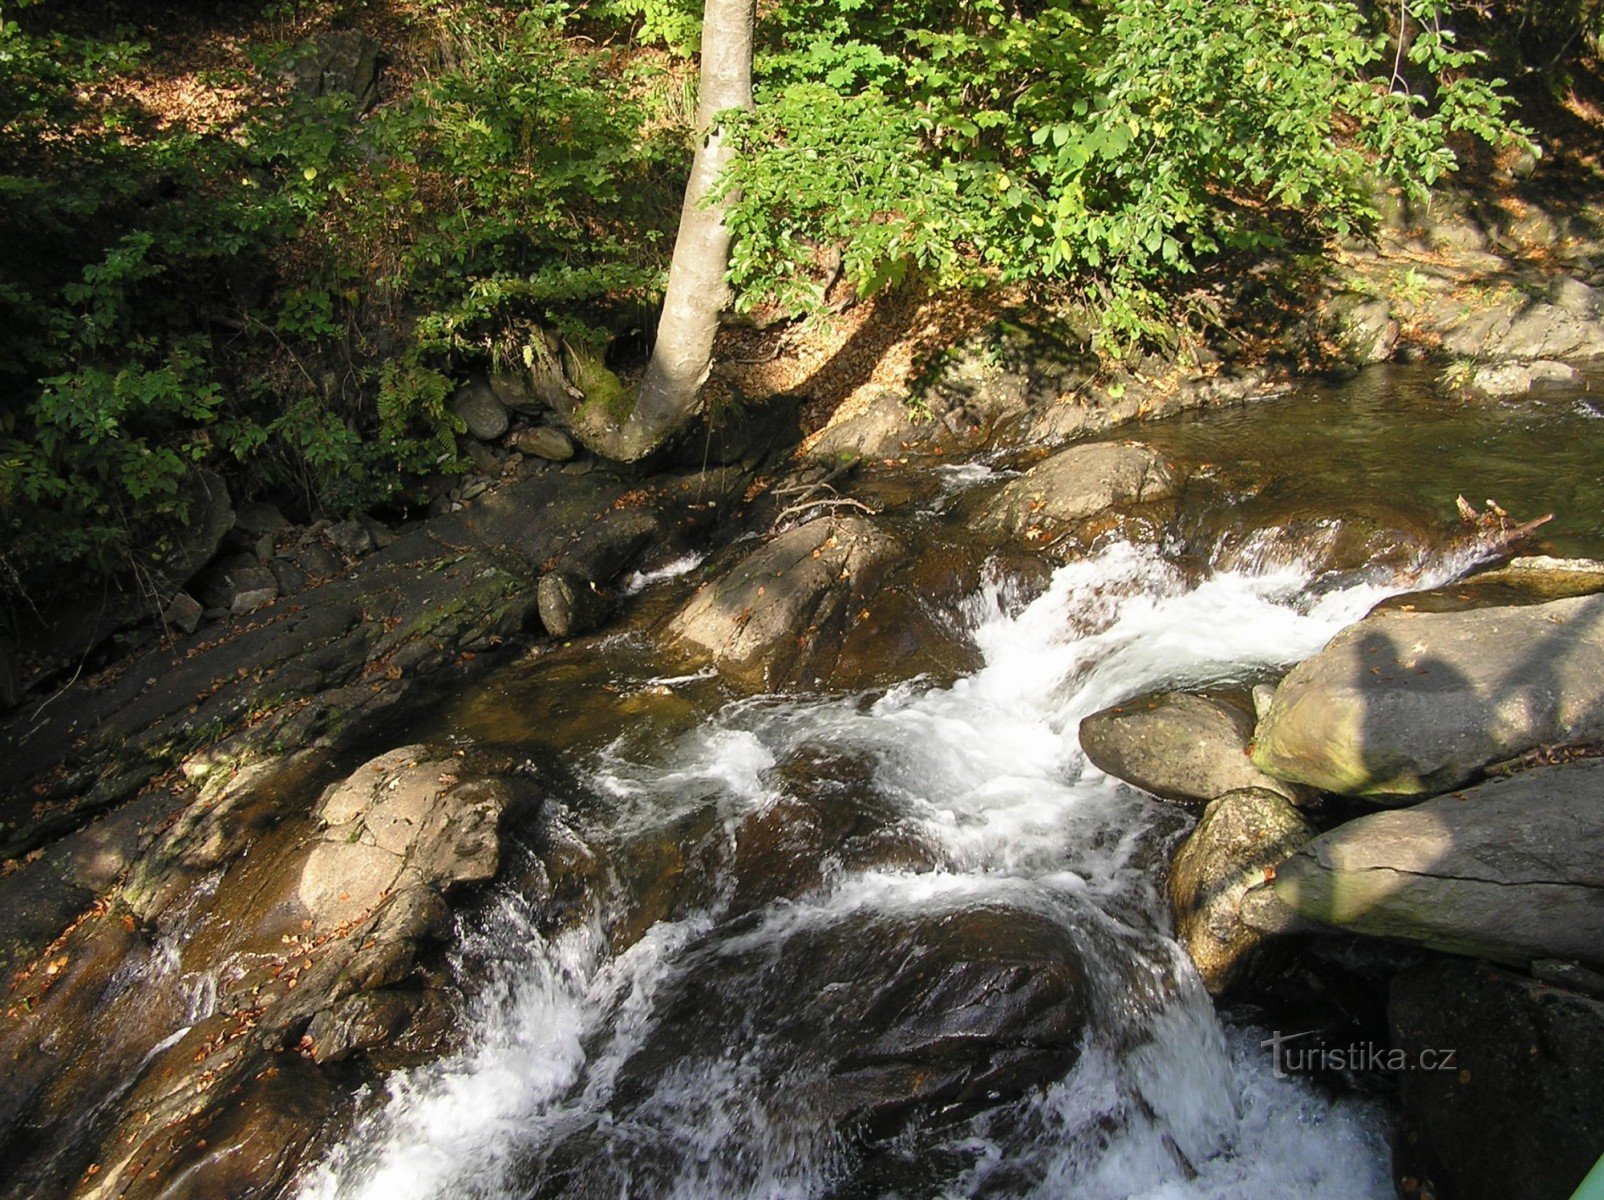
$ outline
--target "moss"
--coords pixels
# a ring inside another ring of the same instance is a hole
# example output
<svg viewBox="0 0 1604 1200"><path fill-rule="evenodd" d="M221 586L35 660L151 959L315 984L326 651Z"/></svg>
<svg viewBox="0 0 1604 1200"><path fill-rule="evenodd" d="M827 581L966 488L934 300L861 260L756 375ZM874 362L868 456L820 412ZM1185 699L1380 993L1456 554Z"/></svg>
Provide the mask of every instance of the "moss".
<svg viewBox="0 0 1604 1200"><path fill-rule="evenodd" d="M587 349L568 346L565 350L565 358L569 379L584 396L574 411L573 418L578 423L609 426L621 423L633 413L636 395L602 361L600 357Z"/></svg>

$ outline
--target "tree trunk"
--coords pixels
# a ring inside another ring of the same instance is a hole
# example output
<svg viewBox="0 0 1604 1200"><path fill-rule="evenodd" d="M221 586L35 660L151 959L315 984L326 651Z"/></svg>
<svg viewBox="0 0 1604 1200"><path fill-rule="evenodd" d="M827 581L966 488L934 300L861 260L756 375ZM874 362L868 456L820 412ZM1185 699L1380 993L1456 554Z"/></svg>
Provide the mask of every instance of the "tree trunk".
<svg viewBox="0 0 1604 1200"><path fill-rule="evenodd" d="M713 343L720 315L730 302L726 276L731 236L723 220L727 203L710 204L708 198L735 153L715 121L721 112L752 107L752 73L755 0L704 0L697 128L700 137L686 191L655 346L632 413L619 431L616 456L632 462L653 450L692 415L710 368Z"/></svg>

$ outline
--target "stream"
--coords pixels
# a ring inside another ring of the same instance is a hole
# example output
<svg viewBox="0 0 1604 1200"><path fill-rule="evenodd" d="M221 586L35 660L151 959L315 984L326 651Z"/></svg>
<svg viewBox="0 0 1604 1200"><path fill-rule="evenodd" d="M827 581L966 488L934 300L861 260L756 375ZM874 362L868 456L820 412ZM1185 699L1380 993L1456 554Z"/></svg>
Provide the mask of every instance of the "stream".
<svg viewBox="0 0 1604 1200"><path fill-rule="evenodd" d="M1032 583L988 557L973 589L939 613L958 666L864 691L740 695L707 672L671 674L634 622L583 650L514 665L441 711L424 736L521 747L548 796L500 886L459 917L453 965L470 999L462 1047L442 1061L389 1076L387 1091L365 1097L351 1134L302 1179L302 1200L367 1197L808 1197L1361 1198L1392 1196L1385 1101L1275 1074L1263 1028L1223 1021L1169 932L1164 867L1189 814L1106 776L1084 760L1076 735L1082 717L1154 688L1250 685L1311 654L1388 594L1450 582L1473 562L1451 536L1454 495L1494 499L1520 518L1557 510L1545 549L1592 555L1601 549L1599 412L1583 390L1516 404L1464 406L1434 397L1426 373L1391 369L1253 408L1124 430L1191 468L1179 517L1157 541L1112 537ZM912 471L894 524L918 553L950 544L1013 465L1000 459ZM641 611L663 610L698 577L695 557L637 579Z"/></svg>

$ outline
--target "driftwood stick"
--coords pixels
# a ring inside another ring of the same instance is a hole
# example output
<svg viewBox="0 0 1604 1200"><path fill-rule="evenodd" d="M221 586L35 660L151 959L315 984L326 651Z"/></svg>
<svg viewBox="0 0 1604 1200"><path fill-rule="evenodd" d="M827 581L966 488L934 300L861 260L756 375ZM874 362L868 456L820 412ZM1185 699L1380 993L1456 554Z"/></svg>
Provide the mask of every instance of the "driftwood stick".
<svg viewBox="0 0 1604 1200"><path fill-rule="evenodd" d="M783 509L775 518L773 523L776 527L789 516L815 509L825 508L833 511L839 508L852 508L871 516L879 514L877 510L851 497L834 497L802 501Z"/></svg>

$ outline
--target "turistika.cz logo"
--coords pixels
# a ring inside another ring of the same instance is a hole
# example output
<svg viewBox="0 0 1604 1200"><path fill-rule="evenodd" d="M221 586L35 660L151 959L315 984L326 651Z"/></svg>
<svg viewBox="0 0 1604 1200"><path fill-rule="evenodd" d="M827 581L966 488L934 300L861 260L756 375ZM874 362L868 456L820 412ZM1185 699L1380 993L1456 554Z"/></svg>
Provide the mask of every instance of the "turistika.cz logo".
<svg viewBox="0 0 1604 1200"><path fill-rule="evenodd" d="M1451 1048L1423 1048L1415 1052L1371 1042L1356 1042L1335 1046L1317 1041L1304 1041L1319 1034L1316 1029L1289 1034L1276 1031L1259 1045L1272 1051L1273 1069L1275 1077L1282 1078L1295 1074L1311 1074L1327 1072L1370 1072L1453 1071L1458 1069L1456 1050Z"/></svg>

